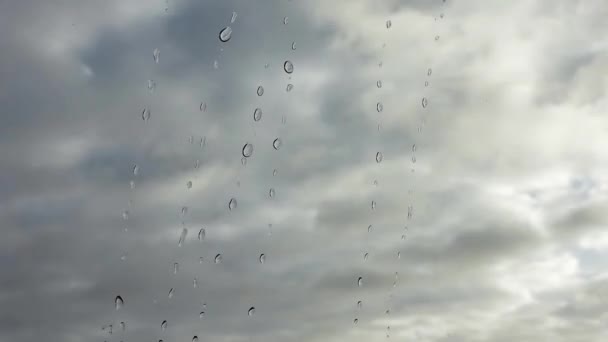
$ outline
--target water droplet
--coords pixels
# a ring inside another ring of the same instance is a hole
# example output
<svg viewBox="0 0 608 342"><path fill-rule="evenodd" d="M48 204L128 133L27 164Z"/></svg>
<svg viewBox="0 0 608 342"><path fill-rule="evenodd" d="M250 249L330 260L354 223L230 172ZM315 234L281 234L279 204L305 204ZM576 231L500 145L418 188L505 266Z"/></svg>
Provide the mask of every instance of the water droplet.
<svg viewBox="0 0 608 342"><path fill-rule="evenodd" d="M389 29L391 28L392 24L391 20L387 20L386 23L386 28Z"/></svg>
<svg viewBox="0 0 608 342"><path fill-rule="evenodd" d="M376 108L379 113L383 111L383 104L380 102L378 102Z"/></svg>
<svg viewBox="0 0 608 342"><path fill-rule="evenodd" d="M126 252L122 254L120 258L122 260L120 261L125 261L127 258L127 254Z"/></svg>
<svg viewBox="0 0 608 342"><path fill-rule="evenodd" d="M204 260L204 257L199 257L199 264L202 264Z"/></svg>
<svg viewBox="0 0 608 342"><path fill-rule="evenodd" d="M176 261L173 266L173 273L176 274L178 273L179 269L179 265Z"/></svg>
<svg viewBox="0 0 608 342"><path fill-rule="evenodd" d="M258 122L259 121L261 120L263 113L261 108L256 108L254 111L253 115L254 121Z"/></svg>
<svg viewBox="0 0 608 342"><path fill-rule="evenodd" d="M164 331L166 330L168 322L167 324L167 320L163 320L161 324L161 330Z"/></svg>
<svg viewBox="0 0 608 342"><path fill-rule="evenodd" d="M427 71L427 76L431 76L432 74L432 70L430 67Z"/></svg>
<svg viewBox="0 0 608 342"><path fill-rule="evenodd" d="M153 56L154 62L158 64L159 62L160 54L160 50L157 48L156 47L153 51Z"/></svg>
<svg viewBox="0 0 608 342"><path fill-rule="evenodd" d="M217 254L215 257L214 262L217 264L221 263L222 259L222 255L221 254Z"/></svg>
<svg viewBox="0 0 608 342"><path fill-rule="evenodd" d="M425 81L425 87L428 87L429 83L428 81Z"/></svg>
<svg viewBox="0 0 608 342"><path fill-rule="evenodd" d="M120 322L121 331L124 332L126 329L126 323L123 321Z"/></svg>
<svg viewBox="0 0 608 342"><path fill-rule="evenodd" d="M115 308L116 310L120 310L123 307L124 303L124 302L121 296L119 294L115 299Z"/></svg>
<svg viewBox="0 0 608 342"><path fill-rule="evenodd" d="M397 258L400 259L401 259L401 252L399 252L401 251L397 252Z"/></svg>
<svg viewBox="0 0 608 342"><path fill-rule="evenodd" d="M276 169L274 169L272 175L275 176L278 174L278 170Z"/></svg>
<svg viewBox="0 0 608 342"><path fill-rule="evenodd" d="M215 70L219 69L219 64L218 60L214 60L213 65L213 67Z"/></svg>
<svg viewBox="0 0 608 342"><path fill-rule="evenodd" d="M279 150L281 148L282 144L282 142L280 138L276 138L273 142L273 147L275 150Z"/></svg>
<svg viewBox="0 0 608 342"><path fill-rule="evenodd" d="M371 209L374 210L375 210L376 206L376 202L374 201L372 201L371 204Z"/></svg>
<svg viewBox="0 0 608 342"><path fill-rule="evenodd" d="M292 50L296 50L296 42L292 42L291 48Z"/></svg>
<svg viewBox="0 0 608 342"><path fill-rule="evenodd" d="M127 210L123 211L122 216L123 220L128 220L129 218L129 212L130 211Z"/></svg>
<svg viewBox="0 0 608 342"><path fill-rule="evenodd" d="M417 148L416 144L413 144L412 147L412 152L416 152Z"/></svg>
<svg viewBox="0 0 608 342"><path fill-rule="evenodd" d="M229 201L229 202L228 206L229 210L233 210L233 209L237 208L238 203L237 202L236 198L231 198Z"/></svg>
<svg viewBox="0 0 608 342"><path fill-rule="evenodd" d="M288 84L286 87L286 91L289 92L293 89L294 85L293 87L293 84Z"/></svg>
<svg viewBox="0 0 608 342"><path fill-rule="evenodd" d="M242 151L242 155L247 158L251 156L253 152L253 145L249 143L247 143L243 146Z"/></svg>
<svg viewBox="0 0 608 342"><path fill-rule="evenodd" d="M363 257L364 261L367 261L369 256L369 253L365 252Z"/></svg>
<svg viewBox="0 0 608 342"><path fill-rule="evenodd" d="M288 18L286 15L283 19L283 24L286 25L288 24Z"/></svg>
<svg viewBox="0 0 608 342"><path fill-rule="evenodd" d="M191 189L193 184L192 181L189 181L186 183L187 189Z"/></svg>
<svg viewBox="0 0 608 342"><path fill-rule="evenodd" d="M427 101L426 97L423 97L421 103L423 108L426 108L428 104L428 99Z"/></svg>
<svg viewBox="0 0 608 342"><path fill-rule="evenodd" d="M380 80L378 80L376 84L377 86L377 88L382 88L382 81Z"/></svg>
<svg viewBox="0 0 608 342"><path fill-rule="evenodd" d="M148 80L147 89L148 87L148 89L151 93L154 92L154 91L156 87L156 82L153 80Z"/></svg>
<svg viewBox="0 0 608 342"><path fill-rule="evenodd" d="M289 74L293 73L294 67L291 61L288 60L284 62L284 71L288 74Z"/></svg>
<svg viewBox="0 0 608 342"><path fill-rule="evenodd" d="M198 158L195 162L194 168L197 169L200 167L200 161Z"/></svg>
<svg viewBox="0 0 608 342"><path fill-rule="evenodd" d="M261 253L263 254L260 254L259 258L259 262L262 264L266 263L265 262L265 258L266 258L265 254Z"/></svg>
<svg viewBox="0 0 608 342"><path fill-rule="evenodd" d="M251 307L248 311L248 315L251 316L253 316L255 312L255 307Z"/></svg>
<svg viewBox="0 0 608 342"><path fill-rule="evenodd" d="M412 163L414 163L415 164L417 160L416 157L417 156L412 156L411 159Z"/></svg>
<svg viewBox="0 0 608 342"><path fill-rule="evenodd" d="M233 12L232 15L230 23L231 21L231 23L235 23L237 16L237 12Z"/></svg>
<svg viewBox="0 0 608 342"><path fill-rule="evenodd" d="M379 184L377 180L374 180L373 183L374 186L378 186L378 184Z"/></svg>
<svg viewBox="0 0 608 342"><path fill-rule="evenodd" d="M142 116L142 120L146 122L150 119L151 113L149 109L148 108L144 108L142 111L141 116Z"/></svg>
<svg viewBox="0 0 608 342"><path fill-rule="evenodd" d="M205 314L204 310L203 312L202 310L199 314L199 318L202 319L204 318Z"/></svg>
<svg viewBox="0 0 608 342"><path fill-rule="evenodd" d="M256 91L258 96L262 96L264 94L264 90L263 86L258 86L257 91Z"/></svg>
<svg viewBox="0 0 608 342"><path fill-rule="evenodd" d="M195 335L192 339L192 342L198 342L199 340L198 336Z"/></svg>
<svg viewBox="0 0 608 342"><path fill-rule="evenodd" d="M383 159L383 154L381 152L377 152L375 158L377 163L381 163Z"/></svg>
<svg viewBox="0 0 608 342"><path fill-rule="evenodd" d="M181 209L181 213L182 215L186 215L188 211L188 207L187 206L183 206Z"/></svg>
<svg viewBox="0 0 608 342"><path fill-rule="evenodd" d="M207 305L204 301L202 304L202 309L205 310L207 309Z"/></svg>
<svg viewBox="0 0 608 342"><path fill-rule="evenodd" d="M369 225L367 229L369 234L370 233L373 231L373 225Z"/></svg>
<svg viewBox="0 0 608 342"><path fill-rule="evenodd" d="M435 41L438 41L440 38L440 36L438 35L436 36L435 37Z"/></svg>
<svg viewBox="0 0 608 342"><path fill-rule="evenodd" d="M362 308L362 302L360 299L357 303L357 308L360 309Z"/></svg>
<svg viewBox="0 0 608 342"><path fill-rule="evenodd" d="M201 102L200 107L199 105L199 109L201 112L205 112L207 108L207 106L206 102Z"/></svg>
<svg viewBox="0 0 608 342"><path fill-rule="evenodd" d="M442 12L440 15L441 20L442 19L444 18L444 14Z"/></svg>
<svg viewBox="0 0 608 342"><path fill-rule="evenodd" d="M202 227L199 231L198 236L198 240L202 242L205 238L206 236L206 230L203 228Z"/></svg>
<svg viewBox="0 0 608 342"><path fill-rule="evenodd" d="M168 296L169 300L170 298L171 300L174 295L174 290L172 287L169 291Z"/></svg>
<svg viewBox="0 0 608 342"><path fill-rule="evenodd" d="M193 288L197 288L198 284L198 281L196 277L193 279Z"/></svg>
<svg viewBox="0 0 608 342"><path fill-rule="evenodd" d="M185 241L188 231L186 228L183 228L180 235L178 243L178 245L180 248Z"/></svg>
<svg viewBox="0 0 608 342"><path fill-rule="evenodd" d="M358 320L356 317L353 322L356 326L358 324Z"/></svg>
<svg viewBox="0 0 608 342"><path fill-rule="evenodd" d="M363 283L363 278L361 277L359 277L357 281L358 288L359 287L361 287Z"/></svg>
<svg viewBox="0 0 608 342"><path fill-rule="evenodd" d="M133 189L135 188L135 183L132 179L129 183L130 184L130 188Z"/></svg>
<svg viewBox="0 0 608 342"><path fill-rule="evenodd" d="M274 188L270 188L269 191L269 196L271 199L274 198L275 194L275 192Z"/></svg>
<svg viewBox="0 0 608 342"><path fill-rule="evenodd" d="M219 36L220 41L225 42L229 41L231 39L232 31L231 27L229 26L227 26L220 31Z"/></svg>

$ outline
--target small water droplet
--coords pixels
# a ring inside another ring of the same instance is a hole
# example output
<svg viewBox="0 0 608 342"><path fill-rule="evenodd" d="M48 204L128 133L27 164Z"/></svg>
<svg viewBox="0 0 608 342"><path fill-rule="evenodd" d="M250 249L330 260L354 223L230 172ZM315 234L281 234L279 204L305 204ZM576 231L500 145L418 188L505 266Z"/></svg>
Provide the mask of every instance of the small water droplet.
<svg viewBox="0 0 608 342"><path fill-rule="evenodd" d="M391 28L392 24L391 20L387 20L386 23L386 28L389 29Z"/></svg>
<svg viewBox="0 0 608 342"><path fill-rule="evenodd" d="M291 48L292 50L296 50L296 42L292 42Z"/></svg>
<svg viewBox="0 0 608 342"><path fill-rule="evenodd" d="M275 197L275 192L274 188L270 188L269 191L269 196L271 199Z"/></svg>
<svg viewBox="0 0 608 342"><path fill-rule="evenodd" d="M148 89L151 93L154 92L154 91L156 87L156 82L153 80L148 80L147 89L148 87Z"/></svg>
<svg viewBox="0 0 608 342"><path fill-rule="evenodd" d="M412 152L416 152L417 148L416 144L413 144L412 147Z"/></svg>
<svg viewBox="0 0 608 342"><path fill-rule="evenodd" d="M188 211L188 207L187 206L183 206L181 209L181 213L182 215L186 215Z"/></svg>
<svg viewBox="0 0 608 342"><path fill-rule="evenodd" d="M200 161L198 158L195 162L194 168L197 169L200 167Z"/></svg>
<svg viewBox="0 0 608 342"><path fill-rule="evenodd" d="M373 183L374 186L378 186L379 182L376 180L374 180Z"/></svg>
<svg viewBox="0 0 608 342"><path fill-rule="evenodd" d="M373 225L369 225L367 231L368 229L368 233L371 233L373 229Z"/></svg>
<svg viewBox="0 0 608 342"><path fill-rule="evenodd" d="M256 92L258 96L262 96L264 94L264 90L263 86L258 86L257 90Z"/></svg>
<svg viewBox="0 0 608 342"><path fill-rule="evenodd" d="M237 12L233 12L232 15L230 23L231 21L231 23L235 23L237 16Z"/></svg>
<svg viewBox="0 0 608 342"><path fill-rule="evenodd" d="M397 252L397 258L400 259L401 259L401 252L399 252L401 251Z"/></svg>
<svg viewBox="0 0 608 342"><path fill-rule="evenodd" d="M222 259L222 255L221 254L217 254L215 257L214 262L217 264L221 263Z"/></svg>
<svg viewBox="0 0 608 342"><path fill-rule="evenodd" d="M150 119L151 114L149 109L148 108L144 108L141 113L142 119L145 123L146 122Z"/></svg>
<svg viewBox="0 0 608 342"><path fill-rule="evenodd" d="M119 295L115 297L115 308L116 310L120 310L123 307L124 303L123 298Z"/></svg>
<svg viewBox="0 0 608 342"><path fill-rule="evenodd" d="M438 35L436 36L435 37L435 41L438 41L440 38L440 36Z"/></svg>
<svg viewBox="0 0 608 342"><path fill-rule="evenodd" d="M169 300L170 298L171 300L174 295L174 288L172 288L169 290L168 296Z"/></svg>
<svg viewBox="0 0 608 342"><path fill-rule="evenodd" d="M251 156L253 152L253 145L249 143L247 143L243 146L242 151L242 155L247 158Z"/></svg>
<svg viewBox="0 0 608 342"><path fill-rule="evenodd" d="M178 246L181 247L185 241L188 231L186 228L183 228L180 235L178 243Z"/></svg>
<svg viewBox="0 0 608 342"><path fill-rule="evenodd" d="M262 264L266 263L265 262L266 257L265 254L261 253L263 254L260 254L259 258L259 262Z"/></svg>
<svg viewBox="0 0 608 342"><path fill-rule="evenodd" d="M231 38L232 33L232 29L229 25L221 30L219 34L219 38L221 42L226 42L230 40Z"/></svg>
<svg viewBox="0 0 608 342"><path fill-rule="evenodd" d="M197 288L198 284L198 281L196 277L193 279L193 288Z"/></svg>
<svg viewBox="0 0 608 342"><path fill-rule="evenodd" d="M369 256L369 253L365 252L363 257L364 261L367 261Z"/></svg>
<svg viewBox="0 0 608 342"><path fill-rule="evenodd" d="M432 70L430 67L427 71L427 76L431 76L432 74Z"/></svg>
<svg viewBox="0 0 608 342"><path fill-rule="evenodd" d="M200 107L199 105L199 109L201 112L205 112L207 108L207 106L206 102L201 102Z"/></svg>
<svg viewBox="0 0 608 342"><path fill-rule="evenodd" d="M132 171L134 176L137 176L139 172L139 168L137 164L135 164L134 166L133 164Z"/></svg>
<svg viewBox="0 0 608 342"><path fill-rule="evenodd" d="M284 71L288 74L289 74L293 73L294 69L294 67L291 61L288 60L284 62Z"/></svg>
<svg viewBox="0 0 608 342"><path fill-rule="evenodd" d="M273 147L275 150L279 150L281 148L282 144L282 142L280 138L276 138L273 142Z"/></svg>
<svg viewBox="0 0 608 342"><path fill-rule="evenodd" d="M202 264L204 260L204 257L199 257L199 264Z"/></svg>
<svg viewBox="0 0 608 342"><path fill-rule="evenodd" d="M198 236L198 240L202 242L205 238L206 236L206 230L203 228L202 227L199 231Z"/></svg>
<svg viewBox="0 0 608 342"><path fill-rule="evenodd" d="M376 84L377 86L377 88L382 88L382 81L380 80L378 80Z"/></svg>
<svg viewBox="0 0 608 342"><path fill-rule="evenodd" d="M205 314L204 310L203 312L202 310L199 314L199 318L202 319L204 318Z"/></svg>
<svg viewBox="0 0 608 342"><path fill-rule="evenodd" d="M120 322L121 331L124 332L126 329L126 323L123 321Z"/></svg>
<svg viewBox="0 0 608 342"><path fill-rule="evenodd" d="M192 181L189 181L186 183L187 189L191 189L193 184Z"/></svg>
<svg viewBox="0 0 608 342"><path fill-rule="evenodd" d="M176 261L173 266L173 273L176 274L178 273L179 269L179 265Z"/></svg>
<svg viewBox="0 0 608 342"><path fill-rule="evenodd" d="M423 97L421 103L423 108L426 108L428 104L428 99L427 101L426 97Z"/></svg>
<svg viewBox="0 0 608 342"><path fill-rule="evenodd" d="M123 211L122 216L123 220L128 220L129 218L129 212L130 211L127 210Z"/></svg>
<svg viewBox="0 0 608 342"><path fill-rule="evenodd" d="M278 170L276 169L274 169L272 175L275 176L278 174Z"/></svg>
<svg viewBox="0 0 608 342"><path fill-rule="evenodd" d="M440 15L441 20L442 19L444 18L444 14L442 12Z"/></svg>
<svg viewBox="0 0 608 342"><path fill-rule="evenodd" d="M253 115L254 121L259 122L262 118L263 113L261 108L256 108L254 111Z"/></svg>
<svg viewBox="0 0 608 342"><path fill-rule="evenodd" d="M371 209L374 210L375 210L376 206L376 202L374 201L372 201L371 204Z"/></svg>
<svg viewBox="0 0 608 342"><path fill-rule="evenodd" d="M218 60L214 60L213 64L213 68L216 70L219 69L219 62Z"/></svg>
<svg viewBox="0 0 608 342"><path fill-rule="evenodd" d="M414 163L415 164L417 160L416 157L417 156L412 156L411 159L412 163Z"/></svg>
<svg viewBox="0 0 608 342"><path fill-rule="evenodd" d="M360 288L363 284L363 278L361 277L359 277L357 281L358 288L359 286Z"/></svg>
<svg viewBox="0 0 608 342"><path fill-rule="evenodd" d="M357 308L360 309L362 308L362 302L360 299L357 303Z"/></svg>
<svg viewBox="0 0 608 342"><path fill-rule="evenodd" d="M236 209L238 204L236 198L231 198L229 201L228 206L229 210L231 210Z"/></svg>
<svg viewBox="0 0 608 342"><path fill-rule="evenodd" d="M255 307L251 307L248 311L248 316L253 316L255 313Z"/></svg>
<svg viewBox="0 0 608 342"><path fill-rule="evenodd" d="M168 322L167 324L167 320L163 320L161 324L161 330L164 331L166 330Z"/></svg>
<svg viewBox="0 0 608 342"><path fill-rule="evenodd" d="M283 19L283 24L286 25L288 24L288 18L286 15Z"/></svg>
<svg viewBox="0 0 608 342"><path fill-rule="evenodd" d="M153 56L154 62L158 64L159 63L160 55L160 50L157 48L156 47L153 51Z"/></svg>
<svg viewBox="0 0 608 342"><path fill-rule="evenodd" d="M130 189L134 189L135 187L135 183L132 179L129 183L130 185Z"/></svg>
<svg viewBox="0 0 608 342"><path fill-rule="evenodd" d="M294 87L293 84L288 84L286 87L286 92L290 92L293 88Z"/></svg>
<svg viewBox="0 0 608 342"><path fill-rule="evenodd" d="M380 102L378 102L376 108L379 113L383 111L383 104Z"/></svg>
<svg viewBox="0 0 608 342"><path fill-rule="evenodd" d="M381 163L383 159L383 154L381 152L377 152L375 158L375 159L377 163Z"/></svg>
<svg viewBox="0 0 608 342"><path fill-rule="evenodd" d="M198 342L199 340L198 336L195 335L192 339L192 342Z"/></svg>
<svg viewBox="0 0 608 342"><path fill-rule="evenodd" d="M428 87L429 83L428 81L425 81L425 87Z"/></svg>
<svg viewBox="0 0 608 342"><path fill-rule="evenodd" d="M353 322L356 326L358 324L358 320L356 317Z"/></svg>

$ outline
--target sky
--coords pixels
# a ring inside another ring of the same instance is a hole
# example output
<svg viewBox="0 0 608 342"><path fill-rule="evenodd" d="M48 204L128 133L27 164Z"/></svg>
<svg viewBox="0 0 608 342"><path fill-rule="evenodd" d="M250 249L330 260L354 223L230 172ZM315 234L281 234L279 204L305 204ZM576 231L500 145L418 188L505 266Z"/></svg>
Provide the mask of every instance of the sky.
<svg viewBox="0 0 608 342"><path fill-rule="evenodd" d="M493 342L512 341L561 342L604 341L608 327L608 120L604 117L608 102L608 4L603 0L508 1L462 0L240 0L24 0L0 2L0 287L0 341L194 341L344 341ZM226 26L232 33L219 39Z"/></svg>

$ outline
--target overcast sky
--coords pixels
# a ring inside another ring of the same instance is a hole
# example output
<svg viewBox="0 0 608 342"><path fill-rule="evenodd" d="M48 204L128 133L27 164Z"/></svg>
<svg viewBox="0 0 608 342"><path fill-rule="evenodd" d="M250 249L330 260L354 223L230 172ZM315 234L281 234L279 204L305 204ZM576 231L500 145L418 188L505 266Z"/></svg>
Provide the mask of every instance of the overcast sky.
<svg viewBox="0 0 608 342"><path fill-rule="evenodd" d="M596 342L608 337L608 95L608 4L605 0L501 1L471 0L105 0L1 0L0 6L0 341L191 341L195 335L202 341L364 341L473 342L477 341ZM220 31L229 25L233 33L225 43L220 40ZM286 73L285 61L293 63L293 73ZM117 310L116 296L124 301Z"/></svg>

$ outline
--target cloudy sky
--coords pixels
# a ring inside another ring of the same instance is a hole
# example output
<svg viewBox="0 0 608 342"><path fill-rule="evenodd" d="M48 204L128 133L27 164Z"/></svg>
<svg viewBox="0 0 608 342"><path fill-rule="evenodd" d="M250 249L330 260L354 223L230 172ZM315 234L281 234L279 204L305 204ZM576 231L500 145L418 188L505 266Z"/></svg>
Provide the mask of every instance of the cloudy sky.
<svg viewBox="0 0 608 342"><path fill-rule="evenodd" d="M501 1L469 0L167 0L22 0L0 2L0 269L0 341L192 341L195 335L202 341L366 341L475 342L528 341L549 342L603 341L608 334L608 121L605 116L608 105L608 4L605 0ZM228 26L233 33L220 42L220 31ZM285 61L293 63L293 73L286 73Z"/></svg>

